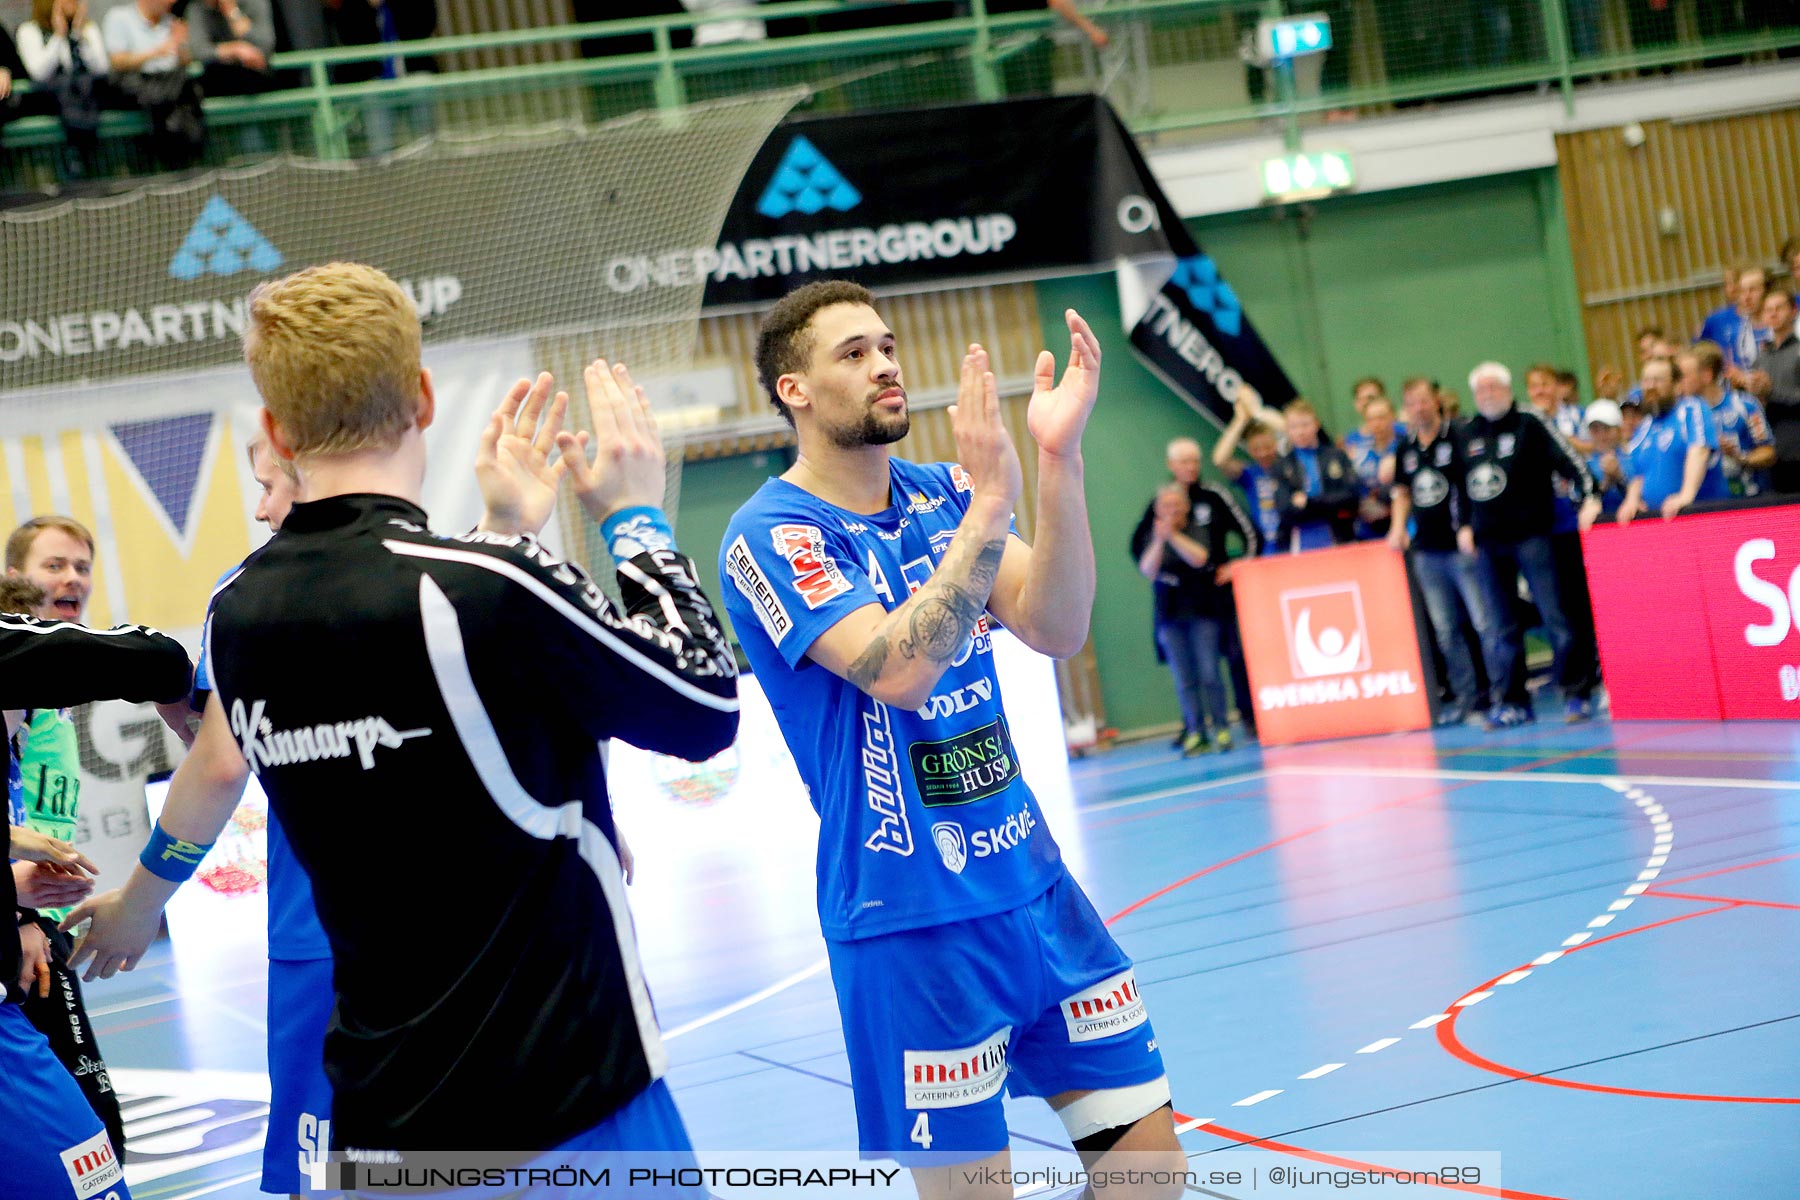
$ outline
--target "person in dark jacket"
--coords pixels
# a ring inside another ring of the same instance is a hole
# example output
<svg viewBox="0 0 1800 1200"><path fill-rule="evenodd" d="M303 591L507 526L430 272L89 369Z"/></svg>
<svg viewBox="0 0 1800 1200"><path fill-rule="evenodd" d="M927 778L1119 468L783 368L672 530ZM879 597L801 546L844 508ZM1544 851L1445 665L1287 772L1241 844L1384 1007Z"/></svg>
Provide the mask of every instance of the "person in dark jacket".
<svg viewBox="0 0 1800 1200"><path fill-rule="evenodd" d="M1275 468L1277 505L1280 513L1280 545L1284 551L1297 552L1351 542L1359 497L1357 477L1348 456L1322 436L1316 409L1305 399L1293 399L1283 409L1290 449L1278 461Z"/></svg>
<svg viewBox="0 0 1800 1200"><path fill-rule="evenodd" d="M1131 550L1140 572L1154 584L1154 626L1157 643L1175 679L1183 715L1182 750L1186 756L1232 748L1228 699L1220 673L1235 626L1234 602L1229 587L1230 536L1236 535L1254 555L1256 537L1247 518L1227 494L1196 481L1188 484L1178 480L1161 488L1133 534ZM1239 703L1247 724L1254 728L1247 688Z"/></svg>
<svg viewBox="0 0 1800 1200"><path fill-rule="evenodd" d="M1250 688L1230 576L1233 568L1226 560L1233 555L1228 540L1234 533L1242 545L1237 552L1251 559L1264 552L1264 535L1229 487L1215 487L1201 480L1202 452L1197 440L1184 437L1171 440L1166 447L1166 465L1173 482L1186 489L1193 522L1206 527L1218 541L1215 558L1223 653L1235 691L1239 716L1249 736L1256 737L1254 698ZM1132 561L1137 562L1151 538L1155 515L1155 498L1146 507L1131 537ZM1174 744L1180 747L1186 731ZM1159 658L1163 656L1159 639Z"/></svg>
<svg viewBox="0 0 1800 1200"><path fill-rule="evenodd" d="M1573 637L1563 593L1568 585L1559 580L1551 540L1555 517L1555 479L1568 480L1579 499L1578 528L1586 531L1601 509L1593 477L1567 440L1533 411L1520 411L1514 404L1511 372L1502 364L1489 362L1476 366L1469 379L1478 412L1460 429L1460 447L1469 512L1468 523L1458 530L1459 546L1466 551L1478 546L1489 566L1501 619L1500 656L1488 666L1496 687L1505 689L1489 716L1489 728L1513 727L1531 720L1522 628L1516 614L1517 582L1523 573L1554 648L1556 677L1563 688L1567 719L1572 722L1591 718L1593 678L1572 661Z"/></svg>

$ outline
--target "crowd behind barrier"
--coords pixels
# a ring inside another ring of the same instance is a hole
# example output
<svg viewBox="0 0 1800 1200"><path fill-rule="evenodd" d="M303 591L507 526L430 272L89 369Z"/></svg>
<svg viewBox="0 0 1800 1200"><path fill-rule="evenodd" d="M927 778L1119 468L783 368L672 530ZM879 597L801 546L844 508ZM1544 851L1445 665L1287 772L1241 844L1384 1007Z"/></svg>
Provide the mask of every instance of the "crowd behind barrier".
<svg viewBox="0 0 1800 1200"><path fill-rule="evenodd" d="M1361 378L1352 389L1360 424L1334 440L1324 432L1313 404L1298 398L1274 412L1247 388L1239 391L1234 418L1213 447L1212 462L1230 485L1202 481L1198 443L1186 438L1169 443L1167 467L1172 481L1157 493L1132 536L1131 555L1153 587L1154 635L1175 679L1184 724L1176 744L1188 755L1231 745L1231 717L1220 665L1231 664L1237 715L1254 735L1259 704L1244 676L1242 646L1259 638L1239 624L1295 621L1269 605L1233 604L1232 581L1245 557L1306 553L1358 542L1384 541L1403 555L1418 599L1420 646L1435 667L1434 722L1508 729L1536 720L1527 667L1526 631L1540 626L1552 652L1551 680L1566 722L1588 721L1607 700L1583 535L1601 521L1633 534L1635 525L1770 503L1772 497L1800 495L1800 354L1792 280L1800 277L1800 237L1780 248L1785 279L1761 264L1735 263L1725 274L1723 303L1688 340L1651 326L1639 332L1636 382L1615 366L1601 369L1585 405L1574 371L1540 362L1523 371L1524 406L1514 372L1497 361L1478 364L1467 379L1470 404L1434 379L1407 378L1398 411L1381 378ZM1305 629L1284 628L1278 641L1324 655Z"/></svg>

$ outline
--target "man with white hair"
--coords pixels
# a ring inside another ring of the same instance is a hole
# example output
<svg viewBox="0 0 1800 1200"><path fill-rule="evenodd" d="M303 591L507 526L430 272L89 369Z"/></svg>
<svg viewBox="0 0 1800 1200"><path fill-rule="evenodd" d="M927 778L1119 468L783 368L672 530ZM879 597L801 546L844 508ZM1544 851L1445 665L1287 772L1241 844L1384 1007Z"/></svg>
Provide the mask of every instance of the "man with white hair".
<svg viewBox="0 0 1800 1200"><path fill-rule="evenodd" d="M1524 574L1555 651L1555 672L1564 692L1566 720L1574 723L1592 717L1592 677L1571 662L1572 637L1551 544L1555 499L1555 476L1568 480L1579 494L1578 526L1585 531L1599 513L1600 505L1593 478L1567 441L1533 411L1520 411L1514 404L1511 372L1499 362L1482 362L1468 378L1477 410L1461 433L1469 520L1458 532L1459 547L1466 553L1481 552L1487 559L1497 592L1501 623L1498 661L1488 665L1497 695L1487 723L1490 729L1513 727L1532 720L1521 629L1515 607L1519 575Z"/></svg>

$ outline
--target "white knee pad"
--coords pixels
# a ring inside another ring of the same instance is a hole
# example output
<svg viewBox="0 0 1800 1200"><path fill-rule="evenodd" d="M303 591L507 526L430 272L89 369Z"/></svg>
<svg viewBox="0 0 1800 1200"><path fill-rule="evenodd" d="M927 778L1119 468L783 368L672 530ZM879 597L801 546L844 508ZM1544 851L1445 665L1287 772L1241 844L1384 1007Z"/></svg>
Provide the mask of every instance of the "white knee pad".
<svg viewBox="0 0 1800 1200"><path fill-rule="evenodd" d="M1082 1096L1058 1111L1069 1137L1076 1142L1107 1130L1131 1125L1171 1101L1170 1087L1166 1075L1149 1082L1124 1087L1094 1090Z"/></svg>

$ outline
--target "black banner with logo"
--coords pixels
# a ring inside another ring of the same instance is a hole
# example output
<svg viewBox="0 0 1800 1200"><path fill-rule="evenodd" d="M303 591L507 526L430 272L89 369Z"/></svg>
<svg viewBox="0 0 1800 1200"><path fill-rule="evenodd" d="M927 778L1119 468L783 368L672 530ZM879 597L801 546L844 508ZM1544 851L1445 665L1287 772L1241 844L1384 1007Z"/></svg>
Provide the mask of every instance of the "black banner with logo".
<svg viewBox="0 0 1800 1200"><path fill-rule="evenodd" d="M779 127L756 154L725 220L718 247L685 256L655 256L609 263L609 285L625 291L704 274L708 307L764 305L810 279L842 275L879 290L1117 270L1132 345L1190 405L1221 422L1228 421L1239 382L1249 382L1271 406L1292 398L1296 392L1209 257L1202 252L1167 201L1127 130L1103 99L1079 96L792 120Z"/></svg>

